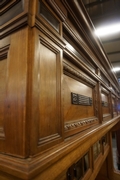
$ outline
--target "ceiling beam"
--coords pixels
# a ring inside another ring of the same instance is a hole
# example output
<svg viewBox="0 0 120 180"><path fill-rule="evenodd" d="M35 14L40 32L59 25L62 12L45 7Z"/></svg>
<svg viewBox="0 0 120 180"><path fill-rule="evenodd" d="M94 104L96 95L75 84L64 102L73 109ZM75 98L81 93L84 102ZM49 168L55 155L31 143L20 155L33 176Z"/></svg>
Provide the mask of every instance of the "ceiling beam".
<svg viewBox="0 0 120 180"><path fill-rule="evenodd" d="M120 51L116 51L112 52L107 52L108 55L119 54L120 54Z"/></svg>
<svg viewBox="0 0 120 180"><path fill-rule="evenodd" d="M86 8L89 8L97 5L102 4L108 1L111 1L109 0L97 0L97 1L86 4L85 5Z"/></svg>
<svg viewBox="0 0 120 180"><path fill-rule="evenodd" d="M111 61L113 65L114 64L120 63L120 60L116 60L118 61Z"/></svg>
<svg viewBox="0 0 120 180"><path fill-rule="evenodd" d="M103 44L108 43L118 41L120 41L120 38L115 38L115 39L103 40L102 39L102 43L105 43Z"/></svg>

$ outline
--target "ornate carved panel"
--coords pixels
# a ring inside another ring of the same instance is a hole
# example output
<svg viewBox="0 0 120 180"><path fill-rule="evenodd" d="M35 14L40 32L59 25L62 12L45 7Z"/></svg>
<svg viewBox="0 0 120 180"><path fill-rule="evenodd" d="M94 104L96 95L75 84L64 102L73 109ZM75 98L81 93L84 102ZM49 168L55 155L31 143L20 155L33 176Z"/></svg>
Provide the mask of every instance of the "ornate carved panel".
<svg viewBox="0 0 120 180"><path fill-rule="evenodd" d="M74 68L73 67L69 65L64 62L63 65L64 74L65 74L79 81L83 81L85 83L89 84L89 86L93 86L91 87L95 86L96 82L90 78L85 74L81 71L79 69L79 71Z"/></svg>
<svg viewBox="0 0 120 180"><path fill-rule="evenodd" d="M64 124L65 122L64 128L66 136L79 132L97 123L98 123L97 112L97 105L95 105L95 98L97 104L97 92L95 97L95 94L94 96L95 86L95 82L81 71L76 69L75 67L71 65L71 66L65 63L63 67L64 69L63 87L64 97ZM96 110L95 108L96 106Z"/></svg>

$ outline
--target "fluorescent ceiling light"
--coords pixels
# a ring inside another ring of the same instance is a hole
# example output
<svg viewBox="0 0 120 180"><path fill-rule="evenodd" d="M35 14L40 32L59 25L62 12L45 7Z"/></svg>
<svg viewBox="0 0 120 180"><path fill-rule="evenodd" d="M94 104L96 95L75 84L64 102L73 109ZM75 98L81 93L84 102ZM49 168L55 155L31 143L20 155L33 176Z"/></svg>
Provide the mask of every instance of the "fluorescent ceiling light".
<svg viewBox="0 0 120 180"><path fill-rule="evenodd" d="M115 72L120 71L120 67L115 67L117 68L113 68L114 73Z"/></svg>
<svg viewBox="0 0 120 180"><path fill-rule="evenodd" d="M105 36L112 34L114 34L120 32L120 23L116 23L118 24L113 24L108 26L99 28L95 30L95 34L98 36L102 36L100 37Z"/></svg>

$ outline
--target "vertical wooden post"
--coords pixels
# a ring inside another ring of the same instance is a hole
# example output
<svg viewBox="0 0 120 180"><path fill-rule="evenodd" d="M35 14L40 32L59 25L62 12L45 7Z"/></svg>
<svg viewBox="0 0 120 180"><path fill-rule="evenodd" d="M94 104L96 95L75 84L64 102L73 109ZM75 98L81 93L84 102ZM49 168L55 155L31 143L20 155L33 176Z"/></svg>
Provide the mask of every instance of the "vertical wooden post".
<svg viewBox="0 0 120 180"><path fill-rule="evenodd" d="M98 115L100 123L102 123L103 119L102 105L101 101L102 103L101 96L101 85L99 81L97 86L98 92Z"/></svg>

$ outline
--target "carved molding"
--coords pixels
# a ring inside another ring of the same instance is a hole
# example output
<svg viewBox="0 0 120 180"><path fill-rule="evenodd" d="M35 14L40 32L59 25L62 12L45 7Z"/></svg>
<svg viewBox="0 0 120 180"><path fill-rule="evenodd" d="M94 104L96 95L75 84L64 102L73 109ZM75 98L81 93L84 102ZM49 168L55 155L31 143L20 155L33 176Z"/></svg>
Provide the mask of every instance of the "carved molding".
<svg viewBox="0 0 120 180"><path fill-rule="evenodd" d="M1 9L8 5L9 3L9 5L13 4L14 1L15 3L15 0L11 0L13 1L11 3L10 0L1 0L0 3L0 9Z"/></svg>
<svg viewBox="0 0 120 180"><path fill-rule="evenodd" d="M0 28L0 39L4 38L5 37L13 32L18 29L19 29L24 26L28 24L28 15L27 10L28 6L28 2L26 1L23 2L23 0L12 0L7 3L3 3L1 5L0 17L1 15ZM5 1L7 2L7 0Z"/></svg>
<svg viewBox="0 0 120 180"><path fill-rule="evenodd" d="M109 94L109 91L106 89L102 87L101 86L101 91L107 94Z"/></svg>
<svg viewBox="0 0 120 180"><path fill-rule="evenodd" d="M76 29L71 28L71 26L66 22L64 22L63 25L63 36L64 38L67 42L67 44L73 41L77 42L75 43L77 48L74 47L74 51L75 55L79 57L81 61L91 69L91 71L95 72L96 66L95 68L95 64L98 65L99 63L98 61L96 64L94 55L93 53L86 44L83 39L75 30ZM84 53L84 56L79 53L79 49L83 55ZM64 30L65 28L67 32L65 34Z"/></svg>
<svg viewBox="0 0 120 180"><path fill-rule="evenodd" d="M54 10L55 12L56 10L56 12L62 21L65 21L66 17L65 15L54 1L55 0L49 0L48 2L52 7Z"/></svg>
<svg viewBox="0 0 120 180"><path fill-rule="evenodd" d="M7 58L8 51L9 49L9 45L6 46L1 48L0 49L0 60L2 60L6 58Z"/></svg>
<svg viewBox="0 0 120 180"><path fill-rule="evenodd" d="M51 43L42 37L40 35L39 40L40 38L40 43L52 51L56 54L60 52L59 50L52 45L51 44Z"/></svg>
<svg viewBox="0 0 120 180"><path fill-rule="evenodd" d="M17 1L12 1L10 4L9 2L7 3L4 4L4 2L1 6L4 7L1 12L0 11L1 19L0 26L4 25L6 23L15 17L22 12L23 12L23 2L20 0L15 0ZM5 5L5 7L3 6L4 5ZM8 1L6 0L6 2Z"/></svg>
<svg viewBox="0 0 120 180"><path fill-rule="evenodd" d="M38 142L38 145L44 144L52 141L61 137L60 136L57 132L56 134L53 134L49 136L43 137L45 138L40 138Z"/></svg>
<svg viewBox="0 0 120 180"><path fill-rule="evenodd" d="M101 65L99 65L99 63L96 64L100 69L103 73L105 77L109 77L106 79L109 80L113 86L115 84L117 89L118 84L117 79L111 72L111 71L107 72L108 66L111 70L111 66L108 59L105 54L103 50L103 48L101 48L99 39L96 39L92 36L88 36L89 33L87 32L91 32L91 28L93 31L93 27L91 23L85 13L85 10L83 14L83 10L82 7L83 5L81 1L68 1L62 0L63 3L67 10L71 15L73 19L75 25L76 23L80 33L81 30L82 36L86 41L87 38L87 45L88 43L92 50L92 51L96 57L95 59L96 63L98 59ZM77 17L76 15L76 11L78 12ZM103 59L105 59L104 63L103 60ZM87 29L87 31L84 30ZM84 21L82 21L83 20L84 18ZM86 22L85 20L86 18ZM88 22L89 20L89 24ZM81 18L81 21L80 20Z"/></svg>
<svg viewBox="0 0 120 180"><path fill-rule="evenodd" d="M64 63L63 64L64 75L65 73L67 75L68 72L70 76L71 75L80 80L82 80L88 84L92 85L93 86L97 85L96 84L96 82L91 79L87 76L85 75L81 72L76 70L68 65Z"/></svg>
<svg viewBox="0 0 120 180"><path fill-rule="evenodd" d="M105 118L111 116L111 114L103 114L103 118Z"/></svg>
<svg viewBox="0 0 120 180"><path fill-rule="evenodd" d="M9 172L10 174L19 178L21 177L23 179L34 179L38 174L39 173L43 172L47 175L50 169L50 165L51 167L54 165L55 168L52 168L52 173L54 174L54 171L57 166L57 168L61 167L61 164L65 162L70 162L69 161L69 152L71 156L71 151L74 158L74 150L78 149L77 150L78 155L81 147L81 144L86 138L87 143L88 141L90 142L85 144L87 145L86 149L87 149L91 146L98 140L119 123L119 120L120 116L118 117L117 117L96 127L95 131L88 131L81 136L81 134L79 135L77 139L76 138L69 142L69 141L64 142L66 143L60 143L59 145L52 148L42 154L24 159L16 158L14 157L1 154L0 155L0 170L2 171L4 167L4 169L7 174L9 170ZM59 176L59 172L57 171L56 172ZM66 161L66 157L68 157L67 160L68 161ZM44 179L42 176L41 179ZM91 138L92 140L91 142L90 140ZM82 152L83 154L85 153L83 152ZM72 148L72 152L71 150Z"/></svg>
<svg viewBox="0 0 120 180"><path fill-rule="evenodd" d="M67 123L64 125L64 129L65 131L73 129L78 128L89 125L91 125L96 122L98 122L98 118L94 117L92 118L80 120L76 122L75 120L75 122Z"/></svg>
<svg viewBox="0 0 120 180"><path fill-rule="evenodd" d="M63 48L61 49L65 48L65 44L66 45L60 37L57 32L55 33L54 29L48 28L50 27L46 25L45 21L44 21L38 16L36 16L35 26L44 34L57 45L61 48Z"/></svg>

